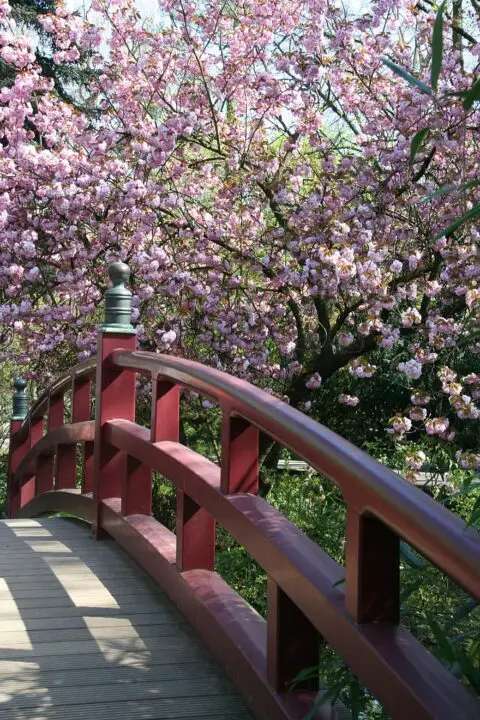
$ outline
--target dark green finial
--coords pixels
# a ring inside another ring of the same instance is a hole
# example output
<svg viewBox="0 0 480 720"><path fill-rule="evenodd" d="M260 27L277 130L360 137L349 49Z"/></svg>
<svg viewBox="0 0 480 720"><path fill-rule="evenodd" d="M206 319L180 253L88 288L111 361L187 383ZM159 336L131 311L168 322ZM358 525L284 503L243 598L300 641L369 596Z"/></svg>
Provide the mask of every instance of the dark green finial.
<svg viewBox="0 0 480 720"><path fill-rule="evenodd" d="M104 324L100 327L100 331L106 333L117 333L134 334L135 330L131 324L132 300L132 292L124 286L128 282L130 275L130 271L128 266L122 262L116 262L109 267L108 273L113 286L105 292L105 319Z"/></svg>
<svg viewBox="0 0 480 720"><path fill-rule="evenodd" d="M13 395L13 400L12 407L13 405L12 420L24 420L28 413L28 399L26 391L27 382L24 378L20 377L14 380L14 387L15 391Z"/></svg>

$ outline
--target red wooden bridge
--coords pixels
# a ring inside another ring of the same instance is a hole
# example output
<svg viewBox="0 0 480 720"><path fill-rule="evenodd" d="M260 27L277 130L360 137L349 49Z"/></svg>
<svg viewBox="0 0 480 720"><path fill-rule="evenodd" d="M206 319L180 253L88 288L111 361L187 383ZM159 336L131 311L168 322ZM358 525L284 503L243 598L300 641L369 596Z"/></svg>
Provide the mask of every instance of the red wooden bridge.
<svg viewBox="0 0 480 720"><path fill-rule="evenodd" d="M316 700L313 686L290 685L300 671L317 663L320 635L331 645L395 720L471 719L480 717L480 703L400 624L400 539L404 540L472 595L480 600L480 535L415 487L315 421L252 385L194 361L136 350L136 338L128 317L128 292L113 271L114 287L107 302L106 325L99 330L97 355L53 383L22 418L23 386L17 388L17 409L11 424L7 520L1 530L0 565L4 586L0 600L0 620L5 631L11 622L24 639L13 651L5 640L0 658L19 683L11 682L4 711L0 702L0 718L82 718L94 714L108 718L258 718L264 720L303 720ZM346 562L344 570L258 494L258 438L261 430L339 486L347 506ZM216 524L223 526L250 554L268 574L268 614L266 622L215 573ZM220 466L179 443L180 389L189 389L218 404L222 413ZM158 472L177 488L176 533L172 533L151 516L152 471ZM150 378L152 389L150 429L135 423L136 376ZM25 520L58 512L68 513L90 524L94 543L84 527L65 519ZM314 717L334 719L343 716L340 709L324 704ZM106 656L101 644L121 642L122 652ZM77 452L82 448L82 478L77 478ZM20 688L25 664L30 691ZM143 643L147 659L135 660ZM95 652L81 649L93 639ZM54 683L58 672L64 693Z"/></svg>

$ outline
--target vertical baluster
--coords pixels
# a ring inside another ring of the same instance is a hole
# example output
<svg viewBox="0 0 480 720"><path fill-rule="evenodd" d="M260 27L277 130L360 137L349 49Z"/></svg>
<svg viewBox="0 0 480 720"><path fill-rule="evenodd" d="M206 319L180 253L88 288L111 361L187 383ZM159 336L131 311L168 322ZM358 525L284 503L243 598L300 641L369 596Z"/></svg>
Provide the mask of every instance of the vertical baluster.
<svg viewBox="0 0 480 720"><path fill-rule="evenodd" d="M55 469L55 480L54 484L55 490L76 488L76 445L66 445L59 444L57 447ZM64 404L64 397L63 396L54 399L56 406L51 406L49 414L49 430L63 425L65 409Z"/></svg>
<svg viewBox="0 0 480 720"><path fill-rule="evenodd" d="M120 349L133 351L136 347L136 333L130 323L131 317L131 292L124 287L129 278L129 268L123 263L116 263L109 268L109 275L114 287L107 291L105 298L105 321L98 334L95 416L94 480L93 494L96 508L96 517L93 529L96 537L101 538L101 500L112 497L121 497L126 466L124 453L120 452L106 442L103 437L103 427L108 420L118 418L135 421L135 372L114 369L109 362L112 351Z"/></svg>
<svg viewBox="0 0 480 720"><path fill-rule="evenodd" d="M360 623L385 621L395 623L399 623L400 611L399 539L397 535L377 519L360 514L350 505L347 512L346 577L346 608L355 621Z"/></svg>
<svg viewBox="0 0 480 720"><path fill-rule="evenodd" d="M55 464L55 455L51 454L37 457L35 484L35 495L53 490L54 486ZM54 395L49 397L47 422L48 432L60 427L64 424L64 399L63 394Z"/></svg>
<svg viewBox="0 0 480 720"><path fill-rule="evenodd" d="M29 437L30 441L29 445L31 449L44 435L44 418L42 413L42 415L30 418L29 429Z"/></svg>
<svg viewBox="0 0 480 720"><path fill-rule="evenodd" d="M44 418L42 414L30 418L29 427L29 448L33 448L44 435ZM35 497L36 489L36 477L34 476L21 485L21 497L20 504L22 508L31 500Z"/></svg>
<svg viewBox="0 0 480 720"><path fill-rule="evenodd" d="M15 439L15 435L20 429L28 413L28 398L25 390L26 386L26 381L20 377L15 380L14 385L15 391L13 396L12 409L12 415L10 425L10 437L8 463L7 486L7 509L8 517L12 518L16 517L20 508L21 493L14 476L19 465L28 451L29 445L28 434L21 443Z"/></svg>
<svg viewBox="0 0 480 720"><path fill-rule="evenodd" d="M54 481L54 475L55 455L42 455L37 458L36 464L35 483L35 496L45 492L53 491Z"/></svg>
<svg viewBox="0 0 480 720"><path fill-rule="evenodd" d="M63 426L64 422L64 398L63 393L54 395L49 397L48 410L48 432Z"/></svg>
<svg viewBox="0 0 480 720"><path fill-rule="evenodd" d="M294 679L301 671L318 665L319 655L319 635L316 629L300 610L272 579L268 577L267 596L268 603L267 614L267 679L277 692L286 692ZM296 689L318 690L318 675L296 685Z"/></svg>
<svg viewBox="0 0 480 720"><path fill-rule="evenodd" d="M152 385L151 429L151 438L152 442L170 440L175 442L179 442L179 429L180 425L179 414L180 387L172 383L158 378L152 378Z"/></svg>
<svg viewBox="0 0 480 720"><path fill-rule="evenodd" d="M146 466L135 458L127 455L125 459L125 471L123 475L121 508L121 512L123 516L135 514L151 515L152 503L152 473L150 468Z"/></svg>
<svg viewBox="0 0 480 720"><path fill-rule="evenodd" d="M91 394L91 381L89 377L74 377L72 383L72 423L84 422L90 420ZM85 442L82 447L81 480L81 489L82 493L92 492L93 488L93 458L94 446L93 442ZM77 448L73 445L73 452L70 457L69 461L74 468L73 478L75 478L75 483L70 486L76 487L76 477L77 461L76 454ZM72 446L70 448L72 452Z"/></svg>
<svg viewBox="0 0 480 720"><path fill-rule="evenodd" d="M181 490L177 490L176 497L176 534L177 538L176 561L179 570L184 571L198 568L213 570L215 562L215 521L209 514ZM180 388L172 383L155 377L152 381L152 397L151 436L152 442L170 441L179 442L179 410Z"/></svg>
<svg viewBox="0 0 480 720"><path fill-rule="evenodd" d="M228 410L224 410L222 417L222 430L221 489L225 494L240 493L246 493L257 494L259 487L259 472L258 468L259 448L259 433L257 428L243 418L231 416Z"/></svg>

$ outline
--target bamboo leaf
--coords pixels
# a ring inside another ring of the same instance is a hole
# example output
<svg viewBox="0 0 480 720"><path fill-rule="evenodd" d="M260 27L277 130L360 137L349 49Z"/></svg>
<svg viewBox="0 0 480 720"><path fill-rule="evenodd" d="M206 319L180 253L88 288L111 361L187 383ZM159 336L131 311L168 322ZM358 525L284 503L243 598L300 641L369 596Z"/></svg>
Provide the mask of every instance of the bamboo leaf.
<svg viewBox="0 0 480 720"><path fill-rule="evenodd" d="M419 569L427 567L427 562L416 554L410 547L403 542L400 542L400 554L403 560L411 567Z"/></svg>
<svg viewBox="0 0 480 720"><path fill-rule="evenodd" d="M463 103L463 108L468 111L472 106L475 101L480 100L480 78L475 81L472 87L466 94Z"/></svg>
<svg viewBox="0 0 480 720"><path fill-rule="evenodd" d="M448 638L440 626L432 616L428 616L428 623L440 651L445 660L452 664L457 660L454 648L451 645Z"/></svg>
<svg viewBox="0 0 480 720"><path fill-rule="evenodd" d="M421 90L424 93L428 95L432 95L432 90L429 86L406 71L402 68L386 58L382 58L382 62L390 69L396 74L409 83L409 84L414 86Z"/></svg>
<svg viewBox="0 0 480 720"><path fill-rule="evenodd" d="M462 192L463 191L470 188L475 187L480 185L480 180L475 180L459 185L451 184L443 186L421 199L421 203L424 203L444 194L454 191Z"/></svg>
<svg viewBox="0 0 480 720"><path fill-rule="evenodd" d="M434 241L444 236L444 235L448 235L455 231L458 227L480 215L480 204L477 204L469 211L462 216L458 218L450 225L435 235L433 239Z"/></svg>
<svg viewBox="0 0 480 720"><path fill-rule="evenodd" d="M416 133L413 137L411 142L410 155L410 164L413 165L416 155L423 143L425 139L429 132L429 128L424 128Z"/></svg>
<svg viewBox="0 0 480 720"><path fill-rule="evenodd" d="M438 85L438 81L440 76L443 54L443 34L444 14L445 0L443 1L438 10L435 19L432 37L432 52L431 75L431 81L432 89L436 92Z"/></svg>
<svg viewBox="0 0 480 720"><path fill-rule="evenodd" d="M453 616L445 628L446 632L450 631L462 620L473 612L480 604L476 599L470 598Z"/></svg>

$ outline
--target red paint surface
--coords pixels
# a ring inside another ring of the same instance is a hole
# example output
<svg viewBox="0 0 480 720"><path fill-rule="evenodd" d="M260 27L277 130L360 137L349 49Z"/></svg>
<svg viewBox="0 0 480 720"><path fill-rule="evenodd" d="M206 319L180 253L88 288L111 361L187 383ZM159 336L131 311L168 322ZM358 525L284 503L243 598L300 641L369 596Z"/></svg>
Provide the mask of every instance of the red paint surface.
<svg viewBox="0 0 480 720"><path fill-rule="evenodd" d="M9 506L22 515L64 510L93 522L97 533L109 532L168 593L226 669L257 718L264 720L300 720L307 714L314 696L309 688L284 693L296 672L316 662L318 633L333 646L396 720L458 720L480 716L479 704L433 656L398 624L399 586L399 535L409 542L480 599L480 547L477 534L450 513L353 446L285 404L238 379L183 359L136 352L134 336L100 336L94 445L92 424L86 421L90 410L89 365L83 365L73 386L73 425L63 427L63 404L57 400L68 386L65 378L55 385L54 400L48 405L48 393L35 404L29 423L12 428L9 480ZM348 507L345 585L337 584L345 572L266 501L254 495L258 486L258 429L275 438L330 478L342 489ZM215 521L222 525L265 570L268 576L268 625L214 573ZM217 401L222 409L222 468L178 443L179 386L186 387ZM170 480L177 488L177 538L151 517L151 468ZM153 377L151 430L135 425L135 371ZM94 496L69 489L52 491L54 457L57 465L57 484L71 481L71 454L79 441L84 447L83 490L92 489L92 464L95 459ZM40 412L49 406L49 433L44 439ZM335 712L325 705L316 717L335 719ZM28 479L37 467L35 485Z"/></svg>
<svg viewBox="0 0 480 720"><path fill-rule="evenodd" d="M111 497L120 497L122 493L122 478L124 470L124 460L122 453L105 441L103 436L105 423L114 418L125 418L133 421L135 417L135 375L132 371L114 369L110 362L110 357L113 350L121 348L125 350L133 350L136 345L136 336L105 334L100 333L98 337L97 353L95 443L93 489L94 500L98 507L101 500Z"/></svg>
<svg viewBox="0 0 480 720"><path fill-rule="evenodd" d="M227 494L242 492L257 494L259 487L258 461L259 445L259 433L256 427L242 418L230 416L228 412L223 412L221 437L222 443L221 474L221 490Z"/></svg>

